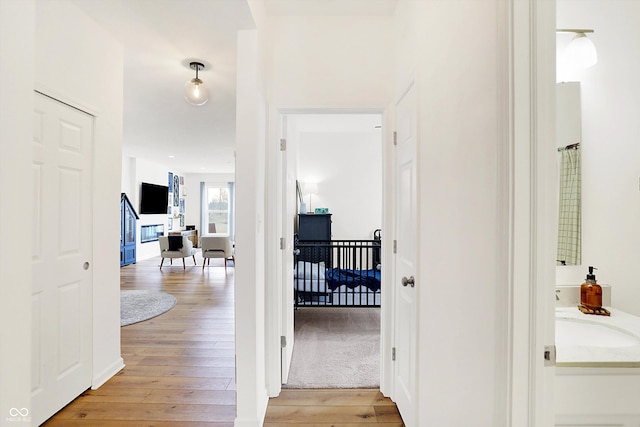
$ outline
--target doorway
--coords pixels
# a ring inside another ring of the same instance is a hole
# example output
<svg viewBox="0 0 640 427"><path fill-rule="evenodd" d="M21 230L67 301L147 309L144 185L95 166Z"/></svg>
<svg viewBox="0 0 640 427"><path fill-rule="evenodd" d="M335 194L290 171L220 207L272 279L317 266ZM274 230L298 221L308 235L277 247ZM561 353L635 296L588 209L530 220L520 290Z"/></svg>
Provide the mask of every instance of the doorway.
<svg viewBox="0 0 640 427"><path fill-rule="evenodd" d="M293 227L296 234L303 232L297 225L316 222L299 220L324 219L322 233L310 233L332 242L344 240L359 241L371 241L382 236L382 144L381 129L382 115L378 113L328 113L286 114L287 147L295 146L297 160L290 167L296 171L298 190L295 195L297 209ZM290 374L283 388L329 388L380 387L380 296L370 302L378 307L359 307L337 290L334 294L296 293L295 299L306 298L304 307L298 307L291 318L295 325L293 353ZM294 282L301 273L296 270L298 263L307 261L296 261L294 268ZM327 265L323 262L322 275ZM291 306L285 302L286 311Z"/></svg>

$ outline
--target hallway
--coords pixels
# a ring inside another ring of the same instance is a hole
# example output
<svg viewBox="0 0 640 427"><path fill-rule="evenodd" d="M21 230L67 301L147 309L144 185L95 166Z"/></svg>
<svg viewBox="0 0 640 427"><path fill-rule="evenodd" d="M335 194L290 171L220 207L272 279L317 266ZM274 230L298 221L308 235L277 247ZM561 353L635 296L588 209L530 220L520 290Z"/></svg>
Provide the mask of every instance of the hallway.
<svg viewBox="0 0 640 427"><path fill-rule="evenodd" d="M177 305L164 315L121 328L122 355L126 366L122 371L97 390L88 390L42 425L49 427L170 427L232 427L236 415L235 398L234 311L234 267L228 267L227 274L218 259L202 271L202 258L196 254L197 266L188 263L185 271L180 262L159 269L160 257L146 260L121 268L121 289L162 290L176 297ZM312 426L351 425L363 423L389 427L399 427L403 425L395 405L376 390L351 389L347 390L284 390L279 397L270 401L264 426Z"/></svg>
<svg viewBox="0 0 640 427"><path fill-rule="evenodd" d="M121 427L164 426L181 427L232 427L235 415L234 300L234 268L227 269L214 262L202 272L202 257L196 256L198 267L188 260L186 271L179 262L159 270L160 257L146 260L121 268L121 289L163 290L176 297L178 303L171 311L152 319L121 328L122 356L126 366L122 371L97 390L88 390L44 424L48 427L62 426Z"/></svg>

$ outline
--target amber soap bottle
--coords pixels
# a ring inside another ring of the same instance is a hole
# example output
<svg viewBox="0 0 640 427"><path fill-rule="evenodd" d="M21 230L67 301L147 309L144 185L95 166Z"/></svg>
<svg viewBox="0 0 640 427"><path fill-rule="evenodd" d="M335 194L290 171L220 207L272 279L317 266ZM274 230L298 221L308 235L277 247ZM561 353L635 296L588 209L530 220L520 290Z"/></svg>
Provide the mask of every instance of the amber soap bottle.
<svg viewBox="0 0 640 427"><path fill-rule="evenodd" d="M588 308L595 309L600 309L602 306L602 290L601 286L597 284L595 276L593 272L595 268L589 265L589 272L586 277L586 281L581 286L580 301L582 305Z"/></svg>

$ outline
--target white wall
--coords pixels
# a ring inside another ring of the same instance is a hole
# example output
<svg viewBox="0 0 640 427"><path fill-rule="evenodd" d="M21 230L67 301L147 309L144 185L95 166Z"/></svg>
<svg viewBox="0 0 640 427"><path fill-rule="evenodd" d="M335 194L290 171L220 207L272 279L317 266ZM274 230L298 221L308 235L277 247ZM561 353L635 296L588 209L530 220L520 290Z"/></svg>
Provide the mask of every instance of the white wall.
<svg viewBox="0 0 640 427"><path fill-rule="evenodd" d="M501 318L497 285L499 264L505 248L498 243L499 226L497 166L500 118L499 119L498 25L495 1L475 1L451 2L405 1L398 4L405 10L397 19L353 17L280 18L274 21L274 99L278 107L303 109L317 107L352 108L360 106L384 108L396 99L412 78L416 80L419 102L418 148L419 252L417 275L419 302L419 340L417 425L466 425L471 413L476 426L492 426L500 423L503 385L496 383L505 367L496 351L502 338L496 330ZM395 37L389 30L396 25Z"/></svg>
<svg viewBox="0 0 640 427"><path fill-rule="evenodd" d="M304 182L317 182L318 192L311 196L311 207L309 197L303 190L307 211L317 207L327 207L332 214L332 229L333 239L372 239L374 229L382 229L382 151L380 131L374 129L370 132L301 132L299 137L298 178L304 187Z"/></svg>
<svg viewBox="0 0 640 427"><path fill-rule="evenodd" d="M148 161L144 159L137 158L123 157L122 161L123 167L123 171L122 192L125 192L129 198L140 218L137 222L137 249L136 260L142 260L159 256L159 243L156 241L141 243L141 226L145 225L164 224L165 236L170 231L178 231L186 227L180 227L178 218L172 218L172 230L168 229L168 214L140 214L140 188L142 182L167 186L169 172L180 175L180 171L171 170L169 166ZM185 213L187 210L187 202L188 198L185 197ZM173 211L177 213L179 208L173 207ZM185 186L188 183L185 177Z"/></svg>
<svg viewBox="0 0 640 427"><path fill-rule="evenodd" d="M129 199L135 208L136 212L139 210L139 200L134 201L132 197L136 196L136 178L135 174L136 166L136 159L123 154L122 161L121 192L126 194Z"/></svg>
<svg viewBox="0 0 640 427"><path fill-rule="evenodd" d="M397 19L381 17L279 17L273 19L270 37L274 54L270 95L276 109L387 107L415 77L419 101L418 169L419 229L418 242L419 346L417 407L419 414L417 425L467 425L471 416L477 426L506 425L507 411L514 407L513 420L527 411L529 402L507 402L507 349L507 335L505 319L509 316L507 273L506 202L505 170L514 163L505 156L504 144L509 112L505 98L508 94L507 47L508 7L514 4L491 0L463 0L454 2L430 1L399 1L403 10ZM517 392L536 382L525 374ZM531 177L525 166L520 171L519 185ZM532 254L527 240L516 236L516 241L527 247L521 251ZM517 224L536 225L527 215L522 215ZM517 77L523 77L520 87L531 83L520 69ZM525 23L532 13L525 4L523 16ZM539 355L524 371L541 361ZM524 145L530 144L529 135L524 135ZM516 272L519 279L528 265ZM527 56L519 66L528 67ZM278 141L273 137L269 142L273 147Z"/></svg>
<svg viewBox="0 0 640 427"><path fill-rule="evenodd" d="M32 149L34 57L34 29L35 1L0 1L0 152L0 183L19 183L19 185L4 185L0 199L0 234L5 242L12 243L0 246L0 301L4 301L0 316L0 427L26 423L8 421L11 408L30 409L31 385L31 244L33 190L32 177Z"/></svg>
<svg viewBox="0 0 640 427"><path fill-rule="evenodd" d="M238 427L258 427L262 425L268 401L266 385L265 346L265 206L266 177L265 173L266 105L263 88L260 83L259 52L259 38L257 30L243 30L238 32L236 128L236 170L240 172L236 178L236 219L237 223L235 259L238 267L235 272L236 357L237 416L234 425Z"/></svg>
<svg viewBox="0 0 640 427"><path fill-rule="evenodd" d="M578 267L557 267L557 284L579 284L583 282L589 265L597 266L597 278L600 283L612 285L612 306L640 316L640 287L638 283L638 261L640 257L640 195L639 180L640 174L639 113L640 86L636 83L640 70L640 56L636 54L640 49L640 2L620 0L557 0L557 28L590 28L596 31L588 35L597 47L599 62L581 74L582 113L583 219L583 265Z"/></svg>
<svg viewBox="0 0 640 427"><path fill-rule="evenodd" d="M395 87L402 88L411 76L415 76L418 98L418 253L416 277L416 291L418 295L418 383L417 425L461 426L471 424L479 426L500 425L501 415L496 410L501 404L499 376L497 345L501 338L496 329L499 322L498 266L502 250L499 240L498 181L499 108L498 33L499 23L495 2L474 0L450 2L401 2L397 23L398 54Z"/></svg>
<svg viewBox="0 0 640 427"><path fill-rule="evenodd" d="M121 368L119 313L120 296L119 275L120 195L122 128L123 76L123 51L119 44L69 1L36 1L36 55L35 78L36 89L80 108L84 108L95 115L93 189L93 288L94 308L93 333L95 337L93 351L93 385L98 386Z"/></svg>
<svg viewBox="0 0 640 427"><path fill-rule="evenodd" d="M380 109L387 105L391 97L390 85L392 70L390 58L391 40L389 33L390 17L362 17L358 16L340 17L319 16L315 17L273 17L270 22L273 54L273 94L276 105L281 108L301 108L320 107L343 108L370 107Z"/></svg>
<svg viewBox="0 0 640 427"><path fill-rule="evenodd" d="M3 152L2 181L19 180L23 185L15 186L16 194L10 185L3 199L11 201L12 209L2 209L2 225L11 224L10 230L2 229L2 236L15 242L10 250L2 249L2 300L11 300L12 304L2 311L2 376L0 391L1 410L0 425L8 423L6 416L10 407L29 408L30 386L30 274L31 264L28 255L31 251L29 234L31 217L31 157L30 146L34 88L95 114L94 165L93 188L94 241L92 266L94 286L93 335L97 337L93 346L93 386L97 387L123 366L120 355L119 298L119 257L118 253L120 222L119 205L122 126L122 50L114 40L96 27L94 23L67 2L49 1L0 2L2 22L1 71L3 111L1 118ZM5 222L7 213L17 216ZM5 108L4 101L11 102L11 108ZM7 335L4 329L10 329L13 334ZM10 236L20 233L15 239Z"/></svg>

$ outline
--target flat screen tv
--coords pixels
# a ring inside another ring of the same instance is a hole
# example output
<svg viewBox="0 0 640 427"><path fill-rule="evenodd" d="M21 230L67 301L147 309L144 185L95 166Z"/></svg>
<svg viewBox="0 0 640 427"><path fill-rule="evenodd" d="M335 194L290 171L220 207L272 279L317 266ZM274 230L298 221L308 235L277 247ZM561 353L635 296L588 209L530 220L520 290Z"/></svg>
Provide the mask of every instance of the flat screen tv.
<svg viewBox="0 0 640 427"><path fill-rule="evenodd" d="M168 206L168 188L167 186L152 184L143 182L141 183L140 202L140 214L167 214Z"/></svg>

